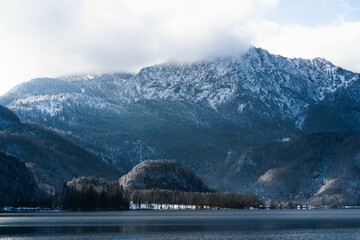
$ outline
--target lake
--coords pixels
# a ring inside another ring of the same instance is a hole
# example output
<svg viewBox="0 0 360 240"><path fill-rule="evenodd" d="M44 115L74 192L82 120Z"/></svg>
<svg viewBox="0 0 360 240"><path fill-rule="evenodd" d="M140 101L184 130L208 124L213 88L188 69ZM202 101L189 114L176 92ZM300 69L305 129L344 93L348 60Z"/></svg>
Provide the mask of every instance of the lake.
<svg viewBox="0 0 360 240"><path fill-rule="evenodd" d="M94 239L157 239L161 240L182 239L195 239L199 240L206 239L252 239L256 240L269 239L278 239L283 240L288 239L305 240L310 239L323 240L347 239L345 240L360 239L360 209L346 209L322 210L230 210L178 211L134 211L112 212L49 212L27 213L0 213L0 240L64 239L69 240Z"/></svg>

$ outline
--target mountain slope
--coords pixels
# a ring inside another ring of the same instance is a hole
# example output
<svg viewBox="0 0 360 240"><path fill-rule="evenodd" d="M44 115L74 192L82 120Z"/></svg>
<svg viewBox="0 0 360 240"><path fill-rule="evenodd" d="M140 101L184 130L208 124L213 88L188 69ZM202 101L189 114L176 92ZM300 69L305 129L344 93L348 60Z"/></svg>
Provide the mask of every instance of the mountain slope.
<svg viewBox="0 0 360 240"><path fill-rule="evenodd" d="M7 154L4 152L0 151L0 206L6 206L8 205L13 206L17 204L28 204L33 199L39 198L45 194L38 188L38 187L33 175L26 166L24 162L14 156Z"/></svg>
<svg viewBox="0 0 360 240"><path fill-rule="evenodd" d="M321 129L329 131L345 132L350 133L360 133L360 82L358 81L347 88L341 89L332 95L327 97L322 101L309 107L308 113L306 118L304 122L304 128L308 131L316 131L316 129Z"/></svg>
<svg viewBox="0 0 360 240"><path fill-rule="evenodd" d="M349 204L356 204L360 199L359 185L360 179L360 166L359 162L360 150L360 135L355 136L331 132L325 133L326 132L303 135L295 138L288 141L263 144L246 149L230 152L227 159L217 171L217 180L215 184L220 184L219 188L234 189L241 191L255 191L260 195L267 198L286 200L292 199L303 200L310 198L317 199L324 197L331 198L337 195L336 203ZM334 192L331 192L331 187L327 186L329 182L341 182L341 187ZM327 193L322 189L328 188Z"/></svg>
<svg viewBox="0 0 360 240"><path fill-rule="evenodd" d="M64 180L69 180L75 177L85 175L106 176L112 178L117 178L120 174L111 166L106 164L100 159L84 149L66 140L62 136L55 132L36 125L25 123L21 123L17 117L10 111L0 105L0 149L6 152L17 156L25 161L28 168L34 172L39 185L45 190L54 192L60 190Z"/></svg>

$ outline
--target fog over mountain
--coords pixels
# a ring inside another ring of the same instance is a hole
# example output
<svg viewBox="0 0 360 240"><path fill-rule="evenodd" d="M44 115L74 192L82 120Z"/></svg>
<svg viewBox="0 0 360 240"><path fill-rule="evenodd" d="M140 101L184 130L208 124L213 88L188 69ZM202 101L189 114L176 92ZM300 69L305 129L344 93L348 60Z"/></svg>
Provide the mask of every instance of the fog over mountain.
<svg viewBox="0 0 360 240"><path fill-rule="evenodd" d="M252 47L246 52L233 57L216 58L187 64L166 63L143 68L138 74L118 73L98 75L93 74L53 78L39 78L20 85L0 98L1 103L16 113L22 121L39 124L55 130L72 142L78 144L124 173L137 164L147 159L172 159L193 169L209 186L222 190L237 190L257 193L262 196L285 200L308 199L356 203L359 195L359 161L360 151L358 138L360 122L360 74L343 69L322 58L316 58L311 60L296 58L292 59L272 54L263 49Z"/></svg>

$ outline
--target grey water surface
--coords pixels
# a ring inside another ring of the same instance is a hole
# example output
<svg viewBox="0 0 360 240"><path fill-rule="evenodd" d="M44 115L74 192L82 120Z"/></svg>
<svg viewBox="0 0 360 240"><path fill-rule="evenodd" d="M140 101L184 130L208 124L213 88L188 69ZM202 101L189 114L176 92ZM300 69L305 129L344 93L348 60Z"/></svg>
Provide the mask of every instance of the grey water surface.
<svg viewBox="0 0 360 240"><path fill-rule="evenodd" d="M190 211L133 211L111 212L48 212L26 213L0 213L0 240L64 239L69 240L96 239L157 239L161 240L176 239L275 239L290 239L303 240L314 239L318 240L327 239L331 240L342 239L360 239L360 209L338 209L330 210L222 210Z"/></svg>

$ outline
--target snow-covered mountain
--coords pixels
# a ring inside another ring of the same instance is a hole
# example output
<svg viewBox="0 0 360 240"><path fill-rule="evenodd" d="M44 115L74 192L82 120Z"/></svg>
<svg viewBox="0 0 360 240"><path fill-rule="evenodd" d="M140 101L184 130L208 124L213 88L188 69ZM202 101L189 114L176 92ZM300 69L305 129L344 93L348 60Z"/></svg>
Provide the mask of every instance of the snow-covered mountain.
<svg viewBox="0 0 360 240"><path fill-rule="evenodd" d="M252 48L236 57L211 59L190 64L167 63L144 68L136 75L125 73L60 77L55 79L41 78L22 84L0 98L0 103L13 110L22 120L42 124L62 132L70 139L79 143L107 161L126 171L145 159L173 159L194 169L209 182L212 182L212 172L223 164L229 152L240 151L256 145L293 139L300 135L324 131L340 132L352 135L359 133L360 120L359 113L360 85L360 74L351 72L336 66L324 59L292 59L272 54L260 48ZM235 179L230 185L236 185Z"/></svg>
<svg viewBox="0 0 360 240"><path fill-rule="evenodd" d="M326 94L335 92L338 88L346 87L360 77L335 66L324 59L318 58L312 60L296 59L290 59L270 54L265 50L257 48L251 48L245 54L232 58L214 60L184 65L170 64L158 65L142 69L139 74L134 77L133 85L130 89L130 98L135 100L143 98L148 99L165 99L175 101L188 101L196 103L204 102L213 108L218 109L242 96L251 95L262 100L265 105L270 108L272 103L281 109L285 117L297 117L307 103L324 99ZM245 102L238 104L251 104Z"/></svg>

